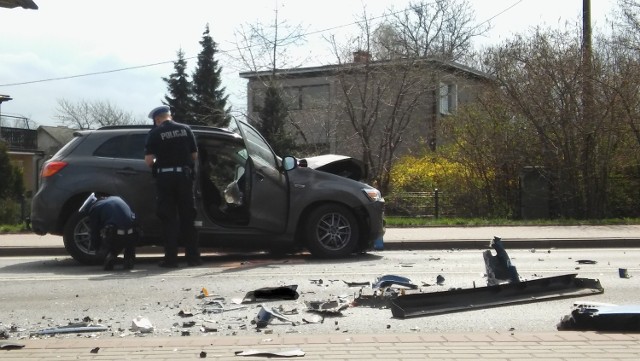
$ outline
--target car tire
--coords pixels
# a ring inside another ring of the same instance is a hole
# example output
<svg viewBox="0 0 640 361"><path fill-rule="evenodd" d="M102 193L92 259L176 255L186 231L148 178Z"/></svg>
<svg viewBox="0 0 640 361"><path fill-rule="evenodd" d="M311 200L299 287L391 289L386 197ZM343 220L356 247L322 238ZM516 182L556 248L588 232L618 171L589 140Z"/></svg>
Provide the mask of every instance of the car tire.
<svg viewBox="0 0 640 361"><path fill-rule="evenodd" d="M64 245L67 251L73 258L81 263L89 265L97 265L102 263L102 259L98 256L96 245L92 244L90 235L90 231L88 223L88 217L75 211L69 218L65 225L63 239Z"/></svg>
<svg viewBox="0 0 640 361"><path fill-rule="evenodd" d="M313 256L324 258L336 258L345 257L353 253L357 247L359 236L359 227L356 219L352 213L346 207L336 204L326 204L318 207L310 213L305 224L304 233L307 247Z"/></svg>

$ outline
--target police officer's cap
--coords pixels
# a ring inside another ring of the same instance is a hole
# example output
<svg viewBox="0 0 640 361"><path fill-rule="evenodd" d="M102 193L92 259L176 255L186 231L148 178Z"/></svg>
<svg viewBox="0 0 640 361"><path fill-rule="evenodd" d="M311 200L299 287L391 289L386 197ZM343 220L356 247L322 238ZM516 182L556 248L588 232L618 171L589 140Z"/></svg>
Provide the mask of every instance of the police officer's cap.
<svg viewBox="0 0 640 361"><path fill-rule="evenodd" d="M151 110L148 116L149 118L153 120L157 116L161 114L168 113L170 113L170 107L165 105L161 106L159 106Z"/></svg>

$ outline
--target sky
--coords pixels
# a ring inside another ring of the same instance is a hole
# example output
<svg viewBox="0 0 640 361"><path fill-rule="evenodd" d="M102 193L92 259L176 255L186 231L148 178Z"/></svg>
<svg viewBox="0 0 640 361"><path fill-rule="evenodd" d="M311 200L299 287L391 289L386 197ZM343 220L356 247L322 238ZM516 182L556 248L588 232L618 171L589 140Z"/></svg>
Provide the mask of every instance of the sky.
<svg viewBox="0 0 640 361"><path fill-rule="evenodd" d="M36 125L58 125L58 101L62 99L71 102L107 102L143 120L150 109L159 105L167 92L166 83L161 79L172 74L177 51L182 48L188 61L188 74L194 70L204 27L209 24L212 38L218 45L218 60L222 70L222 81L233 109L240 112L246 108L246 82L237 73L247 70L236 59L236 34L242 26L259 23L272 23L277 9L279 19L292 26L299 24L309 36L296 53L303 66L329 65L332 58L327 38L334 35L339 39L344 39L357 32L356 22L365 8L368 14L377 16L392 7L396 10L405 8L411 0L240 0L230 1L196 0L165 1L151 0L34 0L39 10L0 8L0 94L8 95L14 99L0 104L2 114L29 118ZM494 45L538 25L562 29L567 22L574 24L580 22L583 0L468 0L474 9L477 23L488 23L493 28L475 42L478 47ZM591 0L593 27L603 26L615 7L617 0Z"/></svg>

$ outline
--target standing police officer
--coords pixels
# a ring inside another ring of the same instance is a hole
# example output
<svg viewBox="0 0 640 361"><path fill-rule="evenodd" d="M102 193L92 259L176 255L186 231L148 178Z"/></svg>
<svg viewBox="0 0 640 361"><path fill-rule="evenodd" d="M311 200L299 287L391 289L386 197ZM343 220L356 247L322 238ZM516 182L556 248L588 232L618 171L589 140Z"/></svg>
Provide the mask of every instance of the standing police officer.
<svg viewBox="0 0 640 361"><path fill-rule="evenodd" d="M169 106L160 106L153 109L149 114L155 125L148 134L145 149L145 162L152 170L156 179L157 193L157 213L163 224L163 230L165 254L164 258L159 267L174 268L178 267L177 256L180 237L185 248L185 254L188 266L202 265L195 235L194 221L196 214L193 191L194 170L197 157L197 147L194 135L188 125L173 122Z"/></svg>

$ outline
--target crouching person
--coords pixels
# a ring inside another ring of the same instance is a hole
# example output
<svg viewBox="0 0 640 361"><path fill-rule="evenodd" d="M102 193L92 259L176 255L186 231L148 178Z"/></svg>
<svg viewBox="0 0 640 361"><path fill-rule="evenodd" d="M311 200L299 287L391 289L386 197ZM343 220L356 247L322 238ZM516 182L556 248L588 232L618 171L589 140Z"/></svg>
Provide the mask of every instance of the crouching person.
<svg viewBox="0 0 640 361"><path fill-rule="evenodd" d="M133 269L135 261L135 248L138 242L138 232L136 221L135 214L123 199L117 196L98 197L93 192L85 201L79 211L88 214L89 220L90 234L92 243L98 245L97 250L99 256L104 258L104 270L112 270L119 254L124 250L124 269Z"/></svg>

